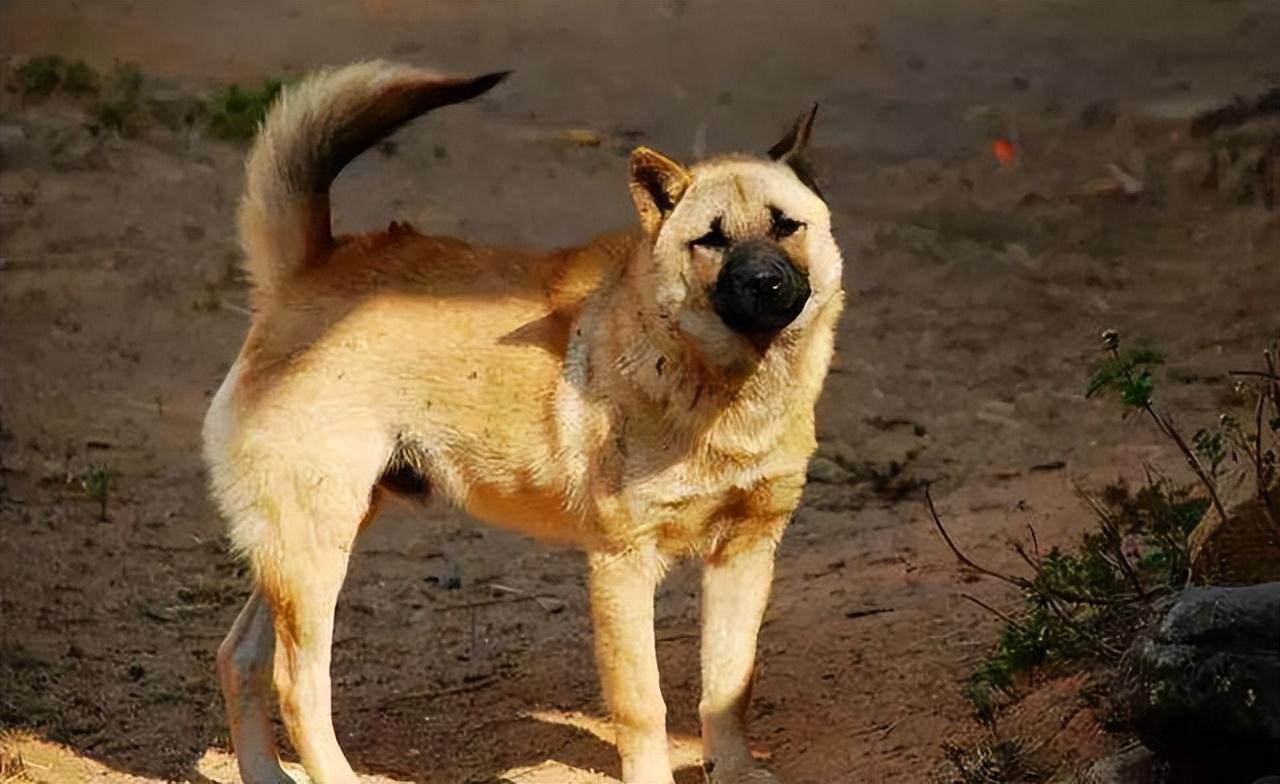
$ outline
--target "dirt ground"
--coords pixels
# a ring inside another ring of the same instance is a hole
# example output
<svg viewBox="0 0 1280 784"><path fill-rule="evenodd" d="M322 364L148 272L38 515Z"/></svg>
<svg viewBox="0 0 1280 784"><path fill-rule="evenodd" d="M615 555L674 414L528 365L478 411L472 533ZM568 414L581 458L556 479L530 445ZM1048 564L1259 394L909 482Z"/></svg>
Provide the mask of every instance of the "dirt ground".
<svg viewBox="0 0 1280 784"><path fill-rule="evenodd" d="M334 198L340 228L373 227L401 217L423 230L539 247L567 244L631 220L624 155L637 140L685 159L699 151L764 150L810 100L822 101L814 153L846 257L849 303L819 417L822 460L781 550L775 593L762 638L753 723L758 744L787 783L926 782L940 769L943 741L976 735L960 684L992 643L998 623L957 593L1009 607L1010 591L960 572L923 511L920 488L929 481L954 535L990 564L1015 566L1004 540L1034 526L1043 546L1070 541L1089 521L1073 491L1178 463L1149 428L1082 394L1103 328L1159 348L1171 358L1161 397L1192 429L1211 414L1226 370L1255 365L1260 349L1280 335L1280 226L1255 193L1201 188L1210 151L1185 131L1195 111L1280 83L1280 8L1271 0L973 2L862 0L858 3L670 0L639 3L292 0L251 3L7 0L0 4L0 52L7 58L54 52L107 69L115 58L139 62L151 90L192 92L367 56L385 56L459 72L515 68L511 81L473 105L448 109L398 133L394 150L364 156L340 180ZM81 108L64 99L30 100L7 88L0 117L0 728L24 764L2 781L234 781L212 654L245 597L244 572L226 552L221 523L205 498L199 424L248 324L233 224L243 150L198 132L152 129L131 141L86 129ZM354 766L370 779L433 782L611 782L618 772L591 661L582 558L437 512L387 515L363 540L339 608L334 661L336 727ZM681 784L702 782L697 745L697 571L685 566L664 583L658 608L659 651ZM1060 749L1061 776L1116 742L1102 735L1068 682L1004 718L1005 732L1034 734ZM82 484L99 470L110 476L105 520ZM990 144L1002 135L1018 142L1017 167L998 166ZM1145 181L1141 195L1117 194L1109 163Z"/></svg>

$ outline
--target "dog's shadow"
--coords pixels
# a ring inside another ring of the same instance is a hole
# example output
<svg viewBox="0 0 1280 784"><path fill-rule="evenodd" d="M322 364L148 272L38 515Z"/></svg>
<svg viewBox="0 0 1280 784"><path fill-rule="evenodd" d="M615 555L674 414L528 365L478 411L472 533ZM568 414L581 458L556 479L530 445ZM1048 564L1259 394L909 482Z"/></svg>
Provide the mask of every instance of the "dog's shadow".
<svg viewBox="0 0 1280 784"><path fill-rule="evenodd" d="M439 737L429 751L420 749L403 733L391 733L366 743L353 737L351 762L360 774L381 777L385 780L421 782L457 781L469 784L612 784L620 779L618 759L607 720L593 715L549 709L531 711L513 720L489 721L468 731L450 732L442 743ZM670 734L676 784L705 784L696 736L674 732Z"/></svg>

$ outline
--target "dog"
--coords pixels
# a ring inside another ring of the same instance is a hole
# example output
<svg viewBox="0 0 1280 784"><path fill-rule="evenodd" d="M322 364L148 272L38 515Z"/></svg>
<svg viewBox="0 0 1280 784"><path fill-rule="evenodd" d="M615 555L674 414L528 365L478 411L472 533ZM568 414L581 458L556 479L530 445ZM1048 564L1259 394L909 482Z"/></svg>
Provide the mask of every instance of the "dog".
<svg viewBox="0 0 1280 784"><path fill-rule="evenodd" d="M814 407L831 360L836 322L843 306L842 261L806 152L817 106L802 116L767 156L721 156L688 167L643 146L629 154L629 186L639 225L569 249L538 253L478 246L393 223L384 231L335 238L330 229L329 188L344 165L407 121L430 110L476 97L502 81L504 73L456 79L386 62L366 62L320 72L284 92L269 112L248 159L238 226L252 288L252 322L243 346L211 404L202 432L212 494L252 572L254 591L217 653L218 671L241 775L250 784L290 782L278 761L269 715L273 686L291 742L312 782L357 781L337 742L331 719L330 654L335 606L357 536L389 497L442 498L481 520L586 551L596 660L627 784L672 783L655 647L653 594L669 562L688 555L703 561L700 712L706 771L716 784L775 781L748 750L746 718L759 628L770 590L775 549L798 502L815 442Z"/></svg>

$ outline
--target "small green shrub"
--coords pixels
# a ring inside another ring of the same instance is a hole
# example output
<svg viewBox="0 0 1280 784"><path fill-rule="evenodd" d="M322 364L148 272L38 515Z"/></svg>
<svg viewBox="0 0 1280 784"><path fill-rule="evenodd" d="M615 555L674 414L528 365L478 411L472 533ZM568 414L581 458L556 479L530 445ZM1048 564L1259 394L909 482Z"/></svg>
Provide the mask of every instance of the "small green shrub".
<svg viewBox="0 0 1280 784"><path fill-rule="evenodd" d="M1120 401L1124 415L1141 412L1177 447L1195 481L1181 484L1149 470L1146 482L1135 491L1122 482L1108 486L1095 496L1079 491L1094 516L1094 526L1073 546L1040 553L1032 535L1032 551L1018 544L1014 548L1034 573L1032 577L1002 574L974 563L956 548L926 494L930 514L962 564L1021 588L1024 603L1009 615L989 608L1005 621L999 639L990 654L972 673L964 689L978 720L993 726L1000 704L1014 697L1016 677L1049 664L1073 670L1097 667L1104 674L1111 671L1138 631L1149 620L1156 597L1184 588L1192 575L1188 537L1211 510L1227 520L1219 480L1234 473L1252 476L1253 493L1270 509L1275 509L1277 455L1280 451L1280 377L1277 373L1276 346L1264 352L1265 371L1236 371L1239 404L1248 410L1247 424L1231 412L1220 414L1216 425L1199 430L1188 441L1171 418L1154 404L1155 369L1164 358L1151 349L1122 349L1117 333L1109 331L1102 335L1106 357L1089 379L1087 396L1108 394Z"/></svg>
<svg viewBox="0 0 1280 784"><path fill-rule="evenodd" d="M49 95L56 89L62 80L66 62L59 55L43 55L34 57L25 62L16 69L17 76L24 93L31 95Z"/></svg>
<svg viewBox="0 0 1280 784"><path fill-rule="evenodd" d="M253 138L271 106L283 88L283 83L276 79L265 79L259 89L243 88L236 84L231 85L211 98L208 106L210 131L214 136L228 141L245 142Z"/></svg>
<svg viewBox="0 0 1280 784"><path fill-rule="evenodd" d="M57 55L42 55L31 58L17 68L16 73L24 94L39 96L48 96L60 88L74 95L85 95L94 93L98 87L98 74L94 69L82 60L68 61Z"/></svg>
<svg viewBox="0 0 1280 784"><path fill-rule="evenodd" d="M101 468L97 468L84 475L81 479L81 486L87 498L99 505L99 521L107 521L107 510L112 482L114 475L111 471Z"/></svg>
<svg viewBox="0 0 1280 784"><path fill-rule="evenodd" d="M96 122L104 129L128 137L136 136L148 122L148 115L142 100L143 75L137 64L130 62L117 62L102 91L101 97L93 112Z"/></svg>
<svg viewBox="0 0 1280 784"><path fill-rule="evenodd" d="M1091 376L1086 393L1087 398L1107 393L1115 394L1127 408L1140 408L1149 404L1154 387L1153 368L1163 364L1164 358L1159 352L1144 348L1119 350L1118 337L1114 332L1104 334L1104 341L1111 354Z"/></svg>
<svg viewBox="0 0 1280 784"><path fill-rule="evenodd" d="M99 85L99 75L94 69L82 60L76 60L67 64L62 80L62 88L73 95L90 95L97 92Z"/></svg>

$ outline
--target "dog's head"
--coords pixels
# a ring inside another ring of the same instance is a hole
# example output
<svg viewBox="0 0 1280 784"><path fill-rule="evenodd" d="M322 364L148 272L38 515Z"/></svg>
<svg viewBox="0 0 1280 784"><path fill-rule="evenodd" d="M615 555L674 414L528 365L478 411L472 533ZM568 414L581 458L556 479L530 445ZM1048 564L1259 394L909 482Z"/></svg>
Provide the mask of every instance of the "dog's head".
<svg viewBox="0 0 1280 784"><path fill-rule="evenodd" d="M632 152L630 188L652 251L642 281L659 317L675 325L712 364L727 368L754 364L782 334L801 334L820 309L840 291L842 260L830 230L830 213L817 187L806 156L806 146L817 107L813 107L765 157L736 156L715 158L688 168L646 147Z"/></svg>

